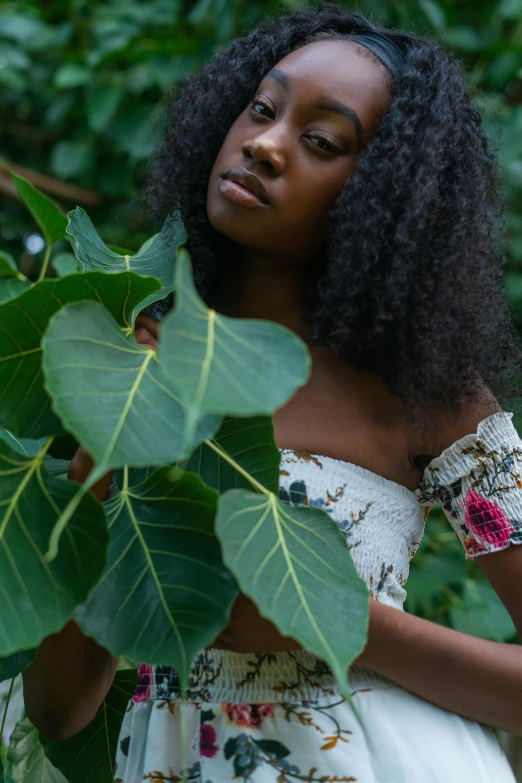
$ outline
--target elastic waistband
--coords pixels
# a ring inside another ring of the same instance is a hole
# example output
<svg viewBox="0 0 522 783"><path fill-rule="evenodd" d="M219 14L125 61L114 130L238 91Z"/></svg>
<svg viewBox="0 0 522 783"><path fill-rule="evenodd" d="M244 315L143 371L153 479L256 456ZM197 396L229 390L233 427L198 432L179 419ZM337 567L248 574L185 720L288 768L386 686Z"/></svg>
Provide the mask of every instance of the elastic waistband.
<svg viewBox="0 0 522 783"><path fill-rule="evenodd" d="M340 696L339 688L331 671L324 661L311 652L304 650L263 653L240 653L219 649L209 648L199 652L191 668L186 700L197 702L266 703L285 702L317 701L327 697ZM138 664L138 684L132 700L136 702L160 700L165 701L180 700L181 695L178 671L171 667ZM349 671L349 682L353 692L362 689L393 686L392 682L368 668L354 664Z"/></svg>

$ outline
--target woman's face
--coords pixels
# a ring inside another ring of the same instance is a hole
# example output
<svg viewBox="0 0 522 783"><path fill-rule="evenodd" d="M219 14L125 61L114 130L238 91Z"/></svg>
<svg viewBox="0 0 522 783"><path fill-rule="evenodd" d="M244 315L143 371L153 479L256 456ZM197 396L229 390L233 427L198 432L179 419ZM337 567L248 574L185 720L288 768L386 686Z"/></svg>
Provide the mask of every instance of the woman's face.
<svg viewBox="0 0 522 783"><path fill-rule="evenodd" d="M210 175L207 194L207 213L212 227L243 246L297 260L301 263L313 257L320 243L323 228L328 212L341 192L346 179L355 169L359 155L363 152L376 128L389 100L389 75L385 67L352 42L341 40L318 40L284 57L261 81L252 101L236 119L225 138ZM242 192L222 175L235 167L242 167L259 178L266 191L268 202L248 206L228 198L226 191Z"/></svg>

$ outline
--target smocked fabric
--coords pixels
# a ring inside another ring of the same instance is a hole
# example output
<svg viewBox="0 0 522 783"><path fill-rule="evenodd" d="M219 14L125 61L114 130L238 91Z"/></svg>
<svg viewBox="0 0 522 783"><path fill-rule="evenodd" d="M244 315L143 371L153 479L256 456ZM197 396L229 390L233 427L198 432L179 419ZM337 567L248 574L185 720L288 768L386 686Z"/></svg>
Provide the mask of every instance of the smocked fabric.
<svg viewBox="0 0 522 783"><path fill-rule="evenodd" d="M341 694L330 670L320 658L306 651L247 654L212 649L200 652L191 670L189 692L182 701L176 674L167 667L139 665L139 684L124 716L116 756L115 783L180 783L184 779L193 783L293 783L300 780L309 783L421 783L516 783L509 764L491 728L436 707L363 666L353 666L349 673L350 695L365 728L358 723L351 708Z"/></svg>
<svg viewBox="0 0 522 783"><path fill-rule="evenodd" d="M279 497L290 504L311 506L321 509L335 521L344 535L357 571L369 587L370 595L381 602L402 610L406 594L404 587L408 576L410 560L420 544L427 515L419 504L413 492L399 484L357 465L332 458L282 448L281 453L279 488Z"/></svg>
<svg viewBox="0 0 522 783"><path fill-rule="evenodd" d="M245 654L211 649L201 651L193 663L188 694L181 700L177 671L169 667L138 664L139 683L125 715L118 742L115 783L176 783L184 779L197 783L219 783L236 780L246 783L337 782L384 783L515 783L514 775L491 729L425 701L365 667L353 666L349 674L353 700L368 731L363 732L325 663L308 651ZM522 442L511 421L513 414L502 410L481 421L476 432L462 437L426 466L418 489L414 492L367 469L342 460L281 448L279 496L289 504L317 506L329 514L343 532L356 568L375 599L402 611L410 561L420 544L429 510L440 505L470 559L522 542Z"/></svg>
<svg viewBox="0 0 522 783"><path fill-rule="evenodd" d="M468 559L505 549L511 545L522 543L522 442L512 422L513 412L500 411L491 415L479 423L476 433L467 435L455 442L429 463L424 472L420 486L415 493L420 505L427 509L440 504L449 522L464 548Z"/></svg>

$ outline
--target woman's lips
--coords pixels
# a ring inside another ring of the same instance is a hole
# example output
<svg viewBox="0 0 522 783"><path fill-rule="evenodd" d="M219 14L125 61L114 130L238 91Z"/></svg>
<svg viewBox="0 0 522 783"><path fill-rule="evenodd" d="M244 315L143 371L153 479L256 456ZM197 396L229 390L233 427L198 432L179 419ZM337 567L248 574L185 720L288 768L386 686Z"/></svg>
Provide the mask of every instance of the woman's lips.
<svg viewBox="0 0 522 783"><path fill-rule="evenodd" d="M259 207L265 207L269 205L264 203L248 189L242 185L234 181L227 179L223 179L220 183L219 188L224 197L231 202L250 208Z"/></svg>

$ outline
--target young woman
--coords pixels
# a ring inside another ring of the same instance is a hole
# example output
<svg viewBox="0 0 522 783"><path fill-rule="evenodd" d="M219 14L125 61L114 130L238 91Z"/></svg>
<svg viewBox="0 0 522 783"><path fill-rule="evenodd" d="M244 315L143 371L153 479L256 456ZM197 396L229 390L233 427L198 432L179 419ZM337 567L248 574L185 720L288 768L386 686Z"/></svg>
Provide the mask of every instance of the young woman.
<svg viewBox="0 0 522 783"><path fill-rule="evenodd" d="M311 379L274 416L276 442L281 451L281 497L326 508L346 535L356 567L371 591L368 646L350 671L353 698L373 741L370 745L324 663L277 630L244 595L237 600L228 626L194 662L188 699L181 703L174 669L140 664L140 680L121 727L115 780L126 783L190 780L198 783L316 781L355 781L362 783L506 783L515 779L490 726L522 734L522 648L478 639L402 612L409 561L420 542L428 509L440 503L470 558L475 556L521 632L522 628L522 547L522 501L522 442L500 402L515 394L521 354L499 283L504 250L498 239L504 208L498 166L468 93L461 64L434 41L382 28L361 14L324 2L319 8L265 20L250 35L238 39L166 96L167 134L154 157L141 205L155 214L159 227L174 205L182 209L197 286L209 306L229 316L270 319L293 329L309 346L313 361ZM93 717L113 679L117 661L71 623L42 643L36 662L23 673L28 713L44 732L62 738L78 732ZM156 348L161 307L139 316L136 338ZM71 476L82 480L93 464L81 449L71 467ZM43 706L53 687L54 715ZM95 489L105 498L110 476ZM59 671L59 692L52 671Z"/></svg>

